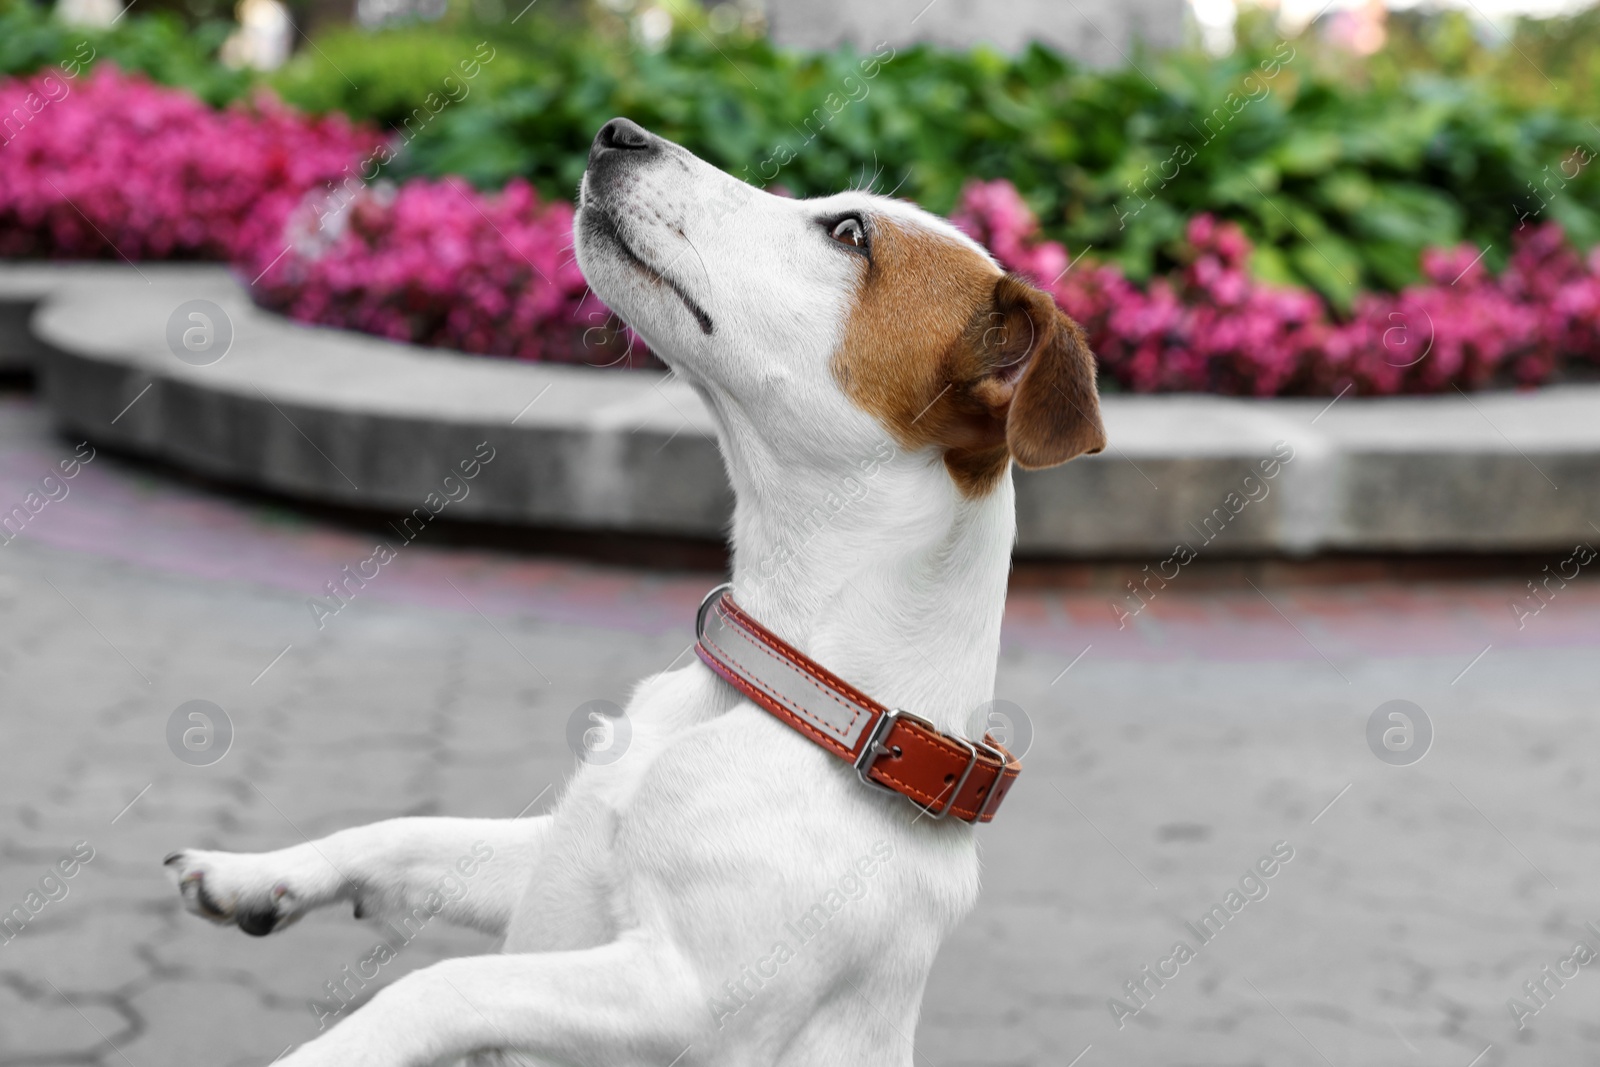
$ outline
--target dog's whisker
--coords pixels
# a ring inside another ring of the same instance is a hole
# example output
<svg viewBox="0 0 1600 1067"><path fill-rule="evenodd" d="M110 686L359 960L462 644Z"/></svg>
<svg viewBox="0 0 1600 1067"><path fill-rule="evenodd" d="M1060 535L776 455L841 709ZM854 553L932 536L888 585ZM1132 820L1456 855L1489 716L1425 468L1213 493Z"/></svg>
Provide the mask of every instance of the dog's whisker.
<svg viewBox="0 0 1600 1067"><path fill-rule="evenodd" d="M680 231L680 235L693 253L699 262L708 287L714 295L716 288L704 259L697 247L685 232Z"/></svg>
<svg viewBox="0 0 1600 1067"><path fill-rule="evenodd" d="M905 174L901 180L887 196L892 199L895 195L911 176L915 164L914 163L907 166Z"/></svg>

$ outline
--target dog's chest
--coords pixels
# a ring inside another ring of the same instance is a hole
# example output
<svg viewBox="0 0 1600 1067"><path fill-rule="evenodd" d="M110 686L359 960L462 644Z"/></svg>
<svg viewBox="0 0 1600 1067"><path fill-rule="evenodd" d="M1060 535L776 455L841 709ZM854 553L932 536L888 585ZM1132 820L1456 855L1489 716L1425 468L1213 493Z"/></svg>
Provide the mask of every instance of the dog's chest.
<svg viewBox="0 0 1600 1067"><path fill-rule="evenodd" d="M699 664L643 682L626 709L632 735L629 749L612 764L583 766L553 814L545 860L535 869L506 936L505 951L557 951L605 945L651 916L664 917L683 937L715 940L708 952L760 952L815 923L819 904L830 914L827 954L853 958L892 929L902 959L929 955L977 899L977 865L971 827L917 819L907 800L864 787L846 764L747 702Z"/></svg>
<svg viewBox="0 0 1600 1067"><path fill-rule="evenodd" d="M661 770L662 760L701 724L716 720L735 700L709 672L697 666L655 676L640 683L626 709L628 748L611 764L582 764L552 816L544 861L534 871L507 934L505 951L550 951L583 948L606 943L638 921L628 840L619 832L633 811L640 785L655 774L691 789L694 785L671 767ZM658 796L647 802L659 808L650 815L681 825L672 805Z"/></svg>

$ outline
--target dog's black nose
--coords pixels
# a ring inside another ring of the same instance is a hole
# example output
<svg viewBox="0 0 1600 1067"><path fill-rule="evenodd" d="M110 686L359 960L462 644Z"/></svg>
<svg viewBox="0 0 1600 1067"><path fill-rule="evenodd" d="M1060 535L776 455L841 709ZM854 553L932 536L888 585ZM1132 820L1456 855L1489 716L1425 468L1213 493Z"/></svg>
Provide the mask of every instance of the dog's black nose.
<svg viewBox="0 0 1600 1067"><path fill-rule="evenodd" d="M628 118L617 117L605 123L599 131L594 142L594 149L643 150L650 146L652 135Z"/></svg>
<svg viewBox="0 0 1600 1067"><path fill-rule="evenodd" d="M631 120L619 117L604 123L594 139L588 157L587 186L591 193L601 193L634 167L654 157L663 142Z"/></svg>

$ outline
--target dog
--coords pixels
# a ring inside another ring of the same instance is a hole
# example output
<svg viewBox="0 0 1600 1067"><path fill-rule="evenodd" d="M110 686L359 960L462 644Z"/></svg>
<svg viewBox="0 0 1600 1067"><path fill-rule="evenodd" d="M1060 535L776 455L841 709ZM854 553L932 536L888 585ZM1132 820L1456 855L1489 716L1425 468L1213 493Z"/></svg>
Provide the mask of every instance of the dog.
<svg viewBox="0 0 1600 1067"><path fill-rule="evenodd" d="M911 204L857 190L808 201L763 193L620 117L605 124L592 144L574 223L577 261L593 289L710 407L734 493L732 590L702 609L700 659L641 681L627 706L631 745L620 760L582 765L550 815L506 820L402 817L260 855L185 849L165 861L189 912L258 936L281 930L312 909L345 901L360 918L423 913L504 937L501 954L445 960L396 980L348 1017L280 1060L282 1067L397 1067L462 1061L653 1067L870 1064L909 1067L922 994L939 945L978 899L977 822L989 818L1016 765L969 720L992 697L1015 521L1011 467L1044 468L1105 447L1092 355L1080 330L1042 290L1003 270L967 234ZM755 697L788 683L741 676L717 651L741 635L841 716L862 731L844 743L776 714ZM938 740L957 760L920 801L896 794L901 729ZM962 799L974 767L991 784ZM865 705L907 712L862 718Z"/></svg>

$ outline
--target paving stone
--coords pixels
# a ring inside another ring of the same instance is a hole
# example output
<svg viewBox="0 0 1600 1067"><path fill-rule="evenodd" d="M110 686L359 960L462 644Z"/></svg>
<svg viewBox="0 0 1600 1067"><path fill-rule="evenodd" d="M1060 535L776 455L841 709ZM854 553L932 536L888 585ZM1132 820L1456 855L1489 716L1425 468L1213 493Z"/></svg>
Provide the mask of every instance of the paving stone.
<svg viewBox="0 0 1600 1067"><path fill-rule="evenodd" d="M8 1063L26 1064L56 1062L97 1063L115 1055L113 1045L126 1043L139 1033L143 1022L124 998L104 993L68 987L55 990L44 980L0 970L0 1052Z"/></svg>
<svg viewBox="0 0 1600 1067"><path fill-rule="evenodd" d="M113 992L124 991L144 980L150 972L149 962L141 953L141 944L129 932L145 933L153 928L149 899L130 901L126 886L111 883L115 889L91 894L83 888L91 876L85 874L69 883L69 895L51 904L14 938L0 947L0 972L52 981L61 988Z"/></svg>
<svg viewBox="0 0 1600 1067"><path fill-rule="evenodd" d="M260 1066L269 1063L292 1045L316 1036L314 1017L305 1008L267 1005L240 975L215 975L204 978L167 977L134 994L129 1001L146 1025L143 1034L122 1046L121 1053L134 1063L212 1063ZM102 1062L121 1062L120 1056Z"/></svg>
<svg viewBox="0 0 1600 1067"><path fill-rule="evenodd" d="M980 831L985 895L939 956L918 1026L918 1062L940 1067L1096 1064L1440 1064L1545 1067L1600 1057L1600 978L1586 968L1519 1032L1505 1002L1600 918L1600 780L1590 767L1600 732L1592 711L1600 682L1600 585L1584 575L1520 628L1508 605L1523 581L1299 587L1176 584L1123 626L1095 590L1017 590L1009 604L997 694L1026 708L1036 736L1004 818ZM213 496L106 455L90 466L65 502L0 550L0 907L20 901L59 852L86 838L98 852L61 902L0 952L0 1063L124 1063L46 983L53 980L137 1065L202 1062L259 1066L316 1030L306 999L371 945L373 930L331 910L270 939L251 939L182 914L159 859L181 845L258 849L409 810L487 816L545 810L574 760L564 741L565 718L586 698L617 699L684 650L692 609L714 576L657 574L415 544L408 563L318 632L303 604L335 561L359 558L367 533L284 518L281 506ZM1120 1030L1108 1006L1278 840L1296 848L1262 900L1249 904ZM235 747L213 767L186 766L166 747L165 720L179 703L199 696L224 706L236 725ZM59 444L30 400L0 397L0 494L10 497ZM1379 763L1364 738L1368 715L1394 697L1418 702L1436 726L1433 751L1409 768ZM441 927L427 931L383 980L450 954L491 951L490 939Z"/></svg>

